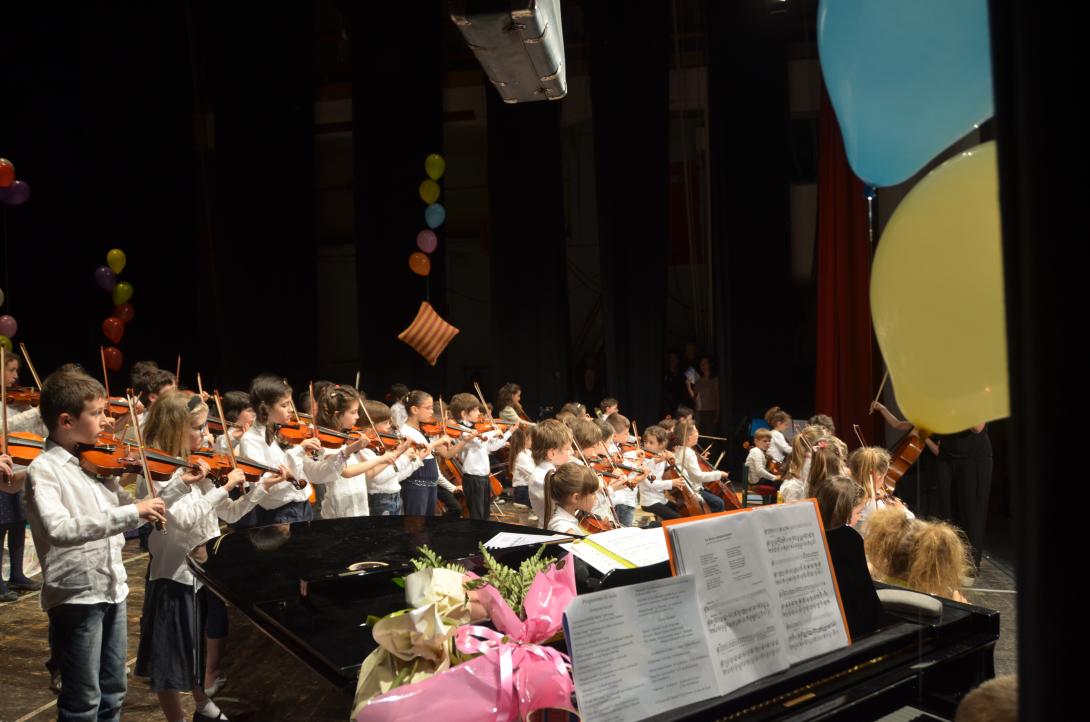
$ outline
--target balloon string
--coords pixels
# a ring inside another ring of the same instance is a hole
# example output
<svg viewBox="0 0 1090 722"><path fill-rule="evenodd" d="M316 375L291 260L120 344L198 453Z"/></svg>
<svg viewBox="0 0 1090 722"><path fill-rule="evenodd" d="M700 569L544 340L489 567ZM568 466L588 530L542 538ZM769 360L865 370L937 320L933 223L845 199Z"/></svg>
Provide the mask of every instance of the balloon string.
<svg viewBox="0 0 1090 722"><path fill-rule="evenodd" d="M873 186L867 186L865 190L865 195L867 202L868 239L872 248L874 244L874 228L873 205L873 201L876 195L876 188Z"/></svg>

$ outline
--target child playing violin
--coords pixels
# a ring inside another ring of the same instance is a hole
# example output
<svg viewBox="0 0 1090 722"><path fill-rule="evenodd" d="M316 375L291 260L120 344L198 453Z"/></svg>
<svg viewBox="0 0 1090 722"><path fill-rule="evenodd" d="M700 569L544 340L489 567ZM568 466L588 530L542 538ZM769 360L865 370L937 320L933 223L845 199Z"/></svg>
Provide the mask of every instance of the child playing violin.
<svg viewBox="0 0 1090 722"><path fill-rule="evenodd" d="M255 421L256 415L250 403L250 397L247 392L237 391L232 391L225 393L221 400L224 416L224 433L218 437L214 446L215 450L220 453L227 453L227 443L231 444L232 449L236 454L240 454L240 444L243 435Z"/></svg>
<svg viewBox="0 0 1090 722"><path fill-rule="evenodd" d="M59 665L62 683L57 703L59 719L118 720L126 690L127 628L126 600L128 593L126 569L122 561L123 531L136 527L142 520L164 522L165 503L159 497L136 503L115 481L103 482L82 470L78 453L79 444L93 444L105 425L106 392L100 383L83 373L55 372L44 381L40 399L41 418L50 431L44 451L29 465L25 507L43 571L44 584L40 602L49 617L52 658Z"/></svg>
<svg viewBox="0 0 1090 722"><path fill-rule="evenodd" d="M668 463L673 461L674 455L667 450L668 436L666 430L659 426L653 425L643 429L643 446L646 451L657 456L648 462L649 475L640 482L640 502L643 510L654 514L663 519L675 519L681 516L665 496L665 492L671 489L683 491L683 486L686 482L680 476L670 480L664 480L663 477Z"/></svg>
<svg viewBox="0 0 1090 722"><path fill-rule="evenodd" d="M255 413L255 422L243 436L240 445L241 456L268 467L280 470L275 474L269 471L268 476L277 480L265 497L260 500L256 520L258 525L307 521L314 517L309 501L311 490L310 481L327 482L336 476L328 472L330 467L336 465L337 473L343 466L343 460L336 456L321 457L321 442L315 438L307 438L285 451L278 442L277 426L293 423L292 388L281 378L267 373L254 378L250 390L250 401Z"/></svg>
<svg viewBox="0 0 1090 722"><path fill-rule="evenodd" d="M513 432L509 440L510 449L508 467L508 473L512 481L512 491L515 504L530 508L529 485L535 466L530 448L531 435L530 426L519 426Z"/></svg>
<svg viewBox="0 0 1090 722"><path fill-rule="evenodd" d="M754 445L750 449L745 464L747 471L747 483L749 487L766 482L778 487L781 477L769 470L767 466L767 460L773 433L768 429L761 428L754 433Z"/></svg>
<svg viewBox="0 0 1090 722"><path fill-rule="evenodd" d="M599 484L598 477L588 468L580 463L568 462L546 473L544 480L545 502L545 513L548 519L546 528L555 532L582 536L586 534L580 526L579 516L590 512L595 504L595 499Z"/></svg>
<svg viewBox="0 0 1090 722"><path fill-rule="evenodd" d="M771 437L767 455L778 465L782 465L784 461L792 452L792 447L786 440L784 432L791 427L792 420L789 414L778 407L770 408L766 414L765 418L771 430Z"/></svg>
<svg viewBox="0 0 1090 722"><path fill-rule="evenodd" d="M638 500L638 487L648 476L648 471L629 472L623 469L621 473L626 477L626 482L614 491L613 498L614 507L620 524L626 527L632 525ZM614 413L606 418L606 422L611 428L609 449L611 453L619 453L619 443L629 441L629 420L618 413ZM632 452L625 458L629 465L637 465L642 468L643 460L637 458L637 452Z"/></svg>
<svg viewBox="0 0 1090 722"><path fill-rule="evenodd" d="M366 446L358 455L359 461L348 465L341 473L343 481L334 482L337 487L365 473L369 514L376 516L402 515L401 483L424 465L417 445L406 437L393 449L380 454ZM362 421L365 431L371 429L380 440L384 434L391 434L392 411L385 403L368 400L361 403L366 412Z"/></svg>
<svg viewBox="0 0 1090 722"><path fill-rule="evenodd" d="M465 430L462 435L465 441L458 453L461 461L463 489L469 510L469 516L473 519L488 519L491 496L489 454L503 448L511 434L510 430L501 434L496 431L487 431L480 435L472 434L475 423L479 421L481 413L479 400L471 394L461 393L451 397L450 412Z"/></svg>
<svg viewBox="0 0 1090 722"><path fill-rule="evenodd" d="M440 437L430 441L421 430L422 423L431 421L434 417L434 401L429 393L419 390L413 390L402 401L407 414L407 420L400 430L401 434L415 443L427 447L422 466L416 469L401 482L403 514L413 516L435 516L440 474L435 454L450 458L462 448L448 436L445 429L440 429Z"/></svg>
<svg viewBox="0 0 1090 722"><path fill-rule="evenodd" d="M600 487L592 512L606 519L616 519L613 499L618 490L626 487L626 475L622 472L614 472L607 456L609 452L606 443L613 433L610 426L608 436L604 436L598 422L587 419L573 421L571 436L580 453L570 457L573 463L582 464L585 459L595 466L600 478Z"/></svg>
<svg viewBox="0 0 1090 722"><path fill-rule="evenodd" d="M202 544L219 536L219 519L235 522L260 502L277 480L270 477L235 501L228 494L244 482L244 473L236 468L227 474L223 486L216 487L207 478L208 464L198 459L192 468L181 467L158 491L165 504L167 521L163 533L153 533L149 540L150 555L141 624L141 636L134 675L148 678L167 720L185 719L181 703L181 694L191 692L197 707L196 721L227 719L204 691L205 676L200 681L194 678L194 605L200 600L210 613L217 613L218 607L210 606L202 588L194 597L194 586L199 586L185 560L191 554L198 558L205 553ZM146 445L182 460L202 447L209 409L200 397L188 392L170 391L160 396L149 411L144 427ZM209 623L208 637L217 670L226 629L226 622ZM214 627L223 627L221 635Z"/></svg>
<svg viewBox="0 0 1090 722"><path fill-rule="evenodd" d="M705 471L701 469L698 454L694 449L699 439L699 432L696 426L690 422L678 422L673 439L674 443L674 455L681 470L692 491L700 494L711 512L719 512L724 510L725 506L723 500L703 488L703 483L718 480L726 481L729 473L715 469Z"/></svg>
<svg viewBox="0 0 1090 722"><path fill-rule="evenodd" d="M554 420L544 420L531 428L531 453L535 467L529 483L529 495L533 514L529 520L542 528L547 524L548 518L545 513L546 496L544 487L545 477L548 472L569 461L570 455L570 432L561 422Z"/></svg>

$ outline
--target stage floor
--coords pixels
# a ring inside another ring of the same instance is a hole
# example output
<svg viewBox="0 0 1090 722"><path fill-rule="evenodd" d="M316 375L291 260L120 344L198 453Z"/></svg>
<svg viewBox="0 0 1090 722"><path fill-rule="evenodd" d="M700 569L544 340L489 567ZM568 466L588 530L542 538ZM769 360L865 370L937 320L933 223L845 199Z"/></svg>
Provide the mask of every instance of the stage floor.
<svg viewBox="0 0 1090 722"><path fill-rule="evenodd" d="M216 699L231 720L293 720L299 722L345 722L350 709L350 700L273 643L234 609L230 607L230 634L223 668L229 680ZM4 679L4 698L0 708L0 722L40 722L56 719L55 696L48 688L49 679L44 664L48 656L46 615L41 611L37 593L24 593L17 602L0 604L0 679ZM970 602L1001 611L1001 635L995 651L996 674L1016 673L1016 598L1013 578L986 558L974 587L965 591ZM130 670L135 661L147 558L134 540L127 544L125 553L130 589L128 605ZM163 719L156 697L143 680L130 677L129 691L124 706L123 719L134 722L159 722ZM507 504L501 506L510 516L497 520L510 522L526 518ZM183 699L189 718L193 711L192 698L188 695Z"/></svg>

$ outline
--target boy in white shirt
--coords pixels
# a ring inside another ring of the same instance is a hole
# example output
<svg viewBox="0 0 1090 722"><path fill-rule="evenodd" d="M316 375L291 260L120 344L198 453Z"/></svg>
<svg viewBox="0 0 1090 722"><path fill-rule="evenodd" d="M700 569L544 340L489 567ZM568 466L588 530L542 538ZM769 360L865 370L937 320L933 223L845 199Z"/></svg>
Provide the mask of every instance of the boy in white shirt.
<svg viewBox="0 0 1090 722"><path fill-rule="evenodd" d="M776 485L781 481L781 477L774 474L767 469L766 460L766 453L769 449L772 439L772 433L767 429L758 429L754 435L754 446L750 449L745 463L747 470L747 479L749 488L766 481Z"/></svg>
<svg viewBox="0 0 1090 722"><path fill-rule="evenodd" d="M480 401L474 396L467 393L459 393L452 397L449 411L467 431L461 436L466 440L459 453L461 463L463 490L471 519L488 519L491 498L490 477L491 469L489 454L499 450L505 445L512 432L498 434L494 431L487 431L478 436L470 436L474 429L474 425L480 418Z"/></svg>
<svg viewBox="0 0 1090 722"><path fill-rule="evenodd" d="M44 451L28 468L26 510L43 571L42 607L49 615L52 658L60 665L61 681L58 709L59 719L118 720L126 691L127 625L126 600L128 593L126 573L121 554L125 530L137 527L141 520L165 522L165 504L159 497L135 503L114 479L100 480L82 471L77 444L93 444L104 427L106 398L103 386L84 373L56 372L44 381L41 396L41 416L50 433Z"/></svg>
<svg viewBox="0 0 1090 722"><path fill-rule="evenodd" d="M546 473L569 461L571 437L568 428L554 418L537 423L531 431L531 452L535 468L528 485L531 505L535 519L531 519L540 528L544 528L548 521L545 512L545 500L544 485Z"/></svg>

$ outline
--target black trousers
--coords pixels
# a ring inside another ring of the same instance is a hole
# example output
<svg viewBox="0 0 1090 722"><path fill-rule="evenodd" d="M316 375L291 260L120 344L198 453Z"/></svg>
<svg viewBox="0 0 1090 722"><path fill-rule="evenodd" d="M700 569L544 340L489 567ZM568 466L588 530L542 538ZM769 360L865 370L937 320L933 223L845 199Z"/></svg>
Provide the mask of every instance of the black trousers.
<svg viewBox="0 0 1090 722"><path fill-rule="evenodd" d="M643 510L649 512L653 513L663 519L677 519L682 517L673 507L666 503L657 503L655 504L642 506Z"/></svg>
<svg viewBox="0 0 1090 722"><path fill-rule="evenodd" d="M463 474L463 490L469 511L470 518L486 520L489 518L490 504L490 481L488 477L469 474Z"/></svg>
<svg viewBox="0 0 1090 722"><path fill-rule="evenodd" d="M437 500L442 501L445 506L444 517L453 518L460 518L462 513L460 501L453 493L441 486L436 486Z"/></svg>
<svg viewBox="0 0 1090 722"><path fill-rule="evenodd" d="M991 457L939 458L939 514L942 518L950 520L964 531L972 547L973 559L978 568L981 562L990 494L993 461Z"/></svg>

